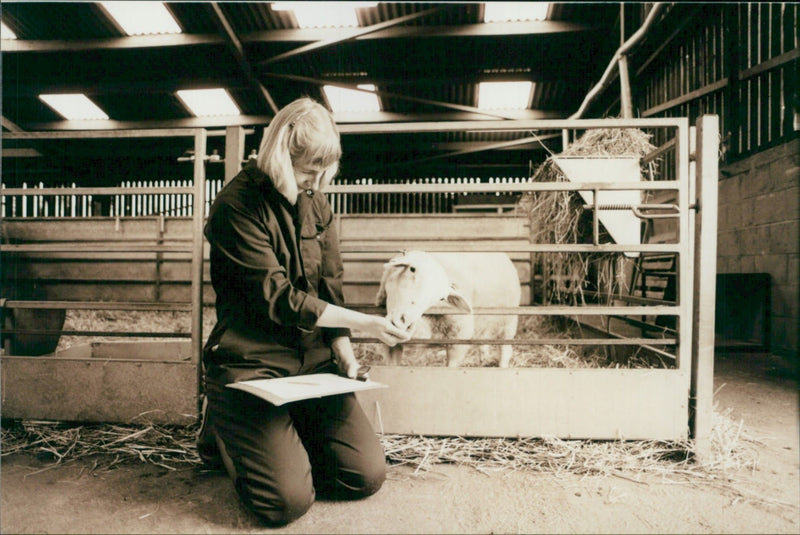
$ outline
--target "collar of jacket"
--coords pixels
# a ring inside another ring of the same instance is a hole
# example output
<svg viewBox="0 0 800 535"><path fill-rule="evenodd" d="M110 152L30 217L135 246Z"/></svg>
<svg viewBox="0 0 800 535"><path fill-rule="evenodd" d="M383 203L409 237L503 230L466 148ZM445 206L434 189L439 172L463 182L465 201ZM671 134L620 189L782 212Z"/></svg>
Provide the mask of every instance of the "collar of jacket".
<svg viewBox="0 0 800 535"><path fill-rule="evenodd" d="M251 161L242 169L249 181L257 185L261 190L268 201L272 204L278 204L282 206L291 213L295 212L297 207L291 203L284 195L280 193L274 185L270 177L264 173L259 169L254 161Z"/></svg>

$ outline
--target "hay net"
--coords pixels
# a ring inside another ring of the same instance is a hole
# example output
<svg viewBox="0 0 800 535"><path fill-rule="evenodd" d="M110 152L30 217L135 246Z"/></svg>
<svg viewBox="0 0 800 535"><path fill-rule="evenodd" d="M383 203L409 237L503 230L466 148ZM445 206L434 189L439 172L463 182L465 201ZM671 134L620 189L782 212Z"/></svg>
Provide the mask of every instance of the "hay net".
<svg viewBox="0 0 800 535"><path fill-rule="evenodd" d="M609 293L619 290L619 281L613 274L620 271L622 262L628 260L620 253L547 253L538 255L539 263L538 269L545 281L545 302L572 304L585 302L583 292L587 286L607 287ZM536 191L523 193L516 211L528 216L530 224L530 238L532 243L551 244L569 244L592 243L591 211L584 210L580 194L572 191ZM590 129L568 147L558 156L573 157L634 157L640 159L656 148L650 141L652 135L635 128ZM567 180L551 154L536 170L531 177L532 182L563 182ZM655 180L658 161L653 160L640 168L641 180ZM601 228L601 243L610 239L608 233ZM590 269L594 276L595 281L589 282Z"/></svg>

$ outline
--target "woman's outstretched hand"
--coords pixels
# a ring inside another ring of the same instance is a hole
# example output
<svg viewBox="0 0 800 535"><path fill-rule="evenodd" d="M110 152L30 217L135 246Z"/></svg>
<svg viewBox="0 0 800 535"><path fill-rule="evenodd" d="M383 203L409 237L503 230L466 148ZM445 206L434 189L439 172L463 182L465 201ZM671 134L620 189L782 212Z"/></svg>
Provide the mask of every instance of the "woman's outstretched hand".
<svg viewBox="0 0 800 535"><path fill-rule="evenodd" d="M369 337L374 338L391 347L407 341L412 337L410 332L397 327L384 317L375 315L366 314L341 307L336 305L329 304L317 320L318 327L340 327L354 329Z"/></svg>
<svg viewBox="0 0 800 535"><path fill-rule="evenodd" d="M378 316L367 316L370 318L369 325L363 329L369 336L377 338L382 342L390 347L408 341L411 337L410 331L397 327L390 321L384 317Z"/></svg>

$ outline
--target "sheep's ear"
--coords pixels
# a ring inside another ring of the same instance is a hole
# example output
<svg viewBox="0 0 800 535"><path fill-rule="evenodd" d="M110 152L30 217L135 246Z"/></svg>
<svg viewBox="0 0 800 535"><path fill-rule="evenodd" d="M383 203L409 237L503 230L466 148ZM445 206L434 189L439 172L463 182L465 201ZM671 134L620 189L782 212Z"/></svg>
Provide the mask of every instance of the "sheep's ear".
<svg viewBox="0 0 800 535"><path fill-rule="evenodd" d="M468 299L454 287L451 286L450 292L446 299L447 302L452 305L458 309L467 313L472 313L473 311L470 303Z"/></svg>
<svg viewBox="0 0 800 535"><path fill-rule="evenodd" d="M386 303L386 294L384 281L381 282L379 289L375 299L375 306L384 306Z"/></svg>
<svg viewBox="0 0 800 535"><path fill-rule="evenodd" d="M384 264L383 271L380 283L378 292L376 296L375 301L376 306L381 306L385 305L387 296L385 288L385 284L389 273L397 264L390 262Z"/></svg>
<svg viewBox="0 0 800 535"><path fill-rule="evenodd" d="M406 258L402 257L397 257L392 259L388 262L384 264L384 268L394 267L399 266L406 266L410 265L410 261Z"/></svg>

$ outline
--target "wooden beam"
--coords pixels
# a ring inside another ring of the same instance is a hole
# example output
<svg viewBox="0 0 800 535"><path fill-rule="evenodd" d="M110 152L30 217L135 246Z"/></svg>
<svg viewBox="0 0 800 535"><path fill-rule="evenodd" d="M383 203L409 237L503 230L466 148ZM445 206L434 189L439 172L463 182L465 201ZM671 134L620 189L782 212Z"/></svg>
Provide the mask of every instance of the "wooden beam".
<svg viewBox="0 0 800 535"><path fill-rule="evenodd" d="M468 37L489 38L518 35L525 36L547 35L557 33L575 33L601 30L598 27L570 22L546 20L548 21L521 21L456 25L416 26L391 27L356 37L355 40L361 41L383 39L404 39L422 37ZM308 42L334 39L341 36L341 29L292 29L290 30L273 30L242 33L242 40L246 42Z"/></svg>
<svg viewBox="0 0 800 535"><path fill-rule="evenodd" d="M230 90L246 89L250 86L241 76L193 77L178 74L169 80L125 81L104 80L93 83L91 87L74 83L67 83L56 81L48 83L34 79L28 83L16 83L6 88L10 95L17 97L36 97L43 92L73 93L80 92L89 96L110 94L121 95L135 95L145 93L173 93L188 86L196 88L223 86ZM579 83L583 80L580 71L553 70L549 71L534 71L527 68L509 72L474 72L473 66L463 66L462 72L448 74L445 83L455 85L469 85L490 81L528 81L535 82L562 81ZM340 84L348 87L369 82L378 86L415 87L438 86L443 83L443 78L428 71L425 76L419 77L408 76L403 78L385 77L350 75L324 75L316 78L320 83L332 85Z"/></svg>
<svg viewBox="0 0 800 535"><path fill-rule="evenodd" d="M619 57L619 70L621 103L621 116L626 119L633 118L633 110L631 88L628 71L628 63L626 54Z"/></svg>
<svg viewBox="0 0 800 535"><path fill-rule="evenodd" d="M365 35L387 28L411 21L445 9L441 7L434 8L400 17L366 27L341 32L339 36L330 39L318 41L289 51L272 57L257 63L257 66L262 67L292 57L335 45Z"/></svg>
<svg viewBox="0 0 800 535"><path fill-rule="evenodd" d="M162 35L153 35L131 36L100 39L76 40L30 40L20 39L3 41L3 53L58 52L74 52L104 50L119 50L149 48L183 47L203 45L220 45L225 43L223 36L211 34L166 34Z"/></svg>
<svg viewBox="0 0 800 535"><path fill-rule="evenodd" d="M3 148L2 153L3 158L28 158L39 157L43 156L39 151L33 148L26 148Z"/></svg>
<svg viewBox="0 0 800 535"><path fill-rule="evenodd" d="M800 48L795 48L793 49L752 67L738 73L738 80L745 80L760 74L779 67L785 64L800 58Z"/></svg>
<svg viewBox="0 0 800 535"><path fill-rule="evenodd" d="M390 98L445 108L458 111L464 111L490 117L505 119L514 119L514 116L504 112L489 110L482 110L476 107L426 99L393 92L378 90L373 91L359 88L354 85L335 83L310 77L286 74L272 73L264 73L264 76L281 79L303 82L320 86L329 85L366 93L375 94L381 97Z"/></svg>
<svg viewBox="0 0 800 535"><path fill-rule="evenodd" d="M245 130L240 126L229 126L226 130L225 155L225 182L230 181L241 169L243 159L244 161L245 141Z"/></svg>
<svg viewBox="0 0 800 535"><path fill-rule="evenodd" d="M373 134L431 132L450 132L459 130L490 131L509 131L544 130L572 128L672 128L677 126L679 119L651 117L646 120L634 119L629 120L599 119L582 120L578 123L560 118L540 118L539 112L546 115L550 112L540 112L532 110L534 117L524 115L508 120L499 120L490 117L480 120L473 118L465 119L461 114L430 114L420 115L392 114L391 119L384 113L374 114L375 121L362 121L354 124L340 122L339 131L344 134ZM179 133L180 129L195 128L224 128L237 125L264 125L269 123L271 117L242 115L225 117L189 118L153 121L58 121L26 125L32 130L41 133L35 138L47 138L44 131L63 131L64 138L76 137L74 131L110 132L109 137L114 137L113 132L127 130L168 130L177 132L173 135L191 135L185 132ZM215 135L225 135L223 130Z"/></svg>
<svg viewBox="0 0 800 535"><path fill-rule="evenodd" d="M560 134L550 134L546 135L525 138L507 141L476 144L471 144L460 149L433 156L395 162L389 162L373 168L368 168L360 172L367 175L379 169L385 169L405 165L415 165L431 161L468 154L493 150L508 149L513 147L526 146L536 142L542 149L541 139L551 139L555 137L560 137Z"/></svg>
<svg viewBox="0 0 800 535"><path fill-rule="evenodd" d="M652 117L668 109L672 108L714 92L719 91L727 87L729 80L727 77L681 96L658 105L643 111L642 118Z"/></svg>
<svg viewBox="0 0 800 535"><path fill-rule="evenodd" d="M100 50L115 50L220 45L225 44L225 37L215 34L171 34L167 35L150 35L92 39L68 40L55 39L49 40L3 40L3 53L60 52L74 52ZM367 34L357 36L355 40L400 39L412 37L438 37L461 36L488 38L518 35L546 35L556 33L573 33L591 31L598 31L597 27L561 21L527 21L484 24L474 24L458 26L420 26L387 28ZM313 29L296 29L270 30L241 33L238 38L245 43L303 43L341 39L342 30L330 28L315 28Z"/></svg>
<svg viewBox="0 0 800 535"><path fill-rule="evenodd" d="M229 126L261 126L269 124L272 116L262 115L241 115L225 117L197 117L161 120L125 121L57 121L42 123L32 123L25 126L34 131L49 131L53 130L76 131L100 131L156 129L201 128L225 128ZM401 123L494 122L497 117L488 117L465 111L454 111L441 113L407 114L386 112L352 113L335 114L335 120L342 128L350 124L369 125ZM527 121L544 120L557 120L565 118L566 112L549 110L521 110L507 113L510 118Z"/></svg>
<svg viewBox="0 0 800 535"><path fill-rule="evenodd" d="M264 125L269 123L271 116L261 115L239 115L237 116L202 117L191 117L176 119L135 121L118 121L114 120L100 121L73 121L69 120L40 123L32 123L26 126L35 131L47 131L56 130L72 132L73 136L75 131L104 131L166 129L217 128L225 128L229 126L251 126Z"/></svg>
<svg viewBox="0 0 800 535"><path fill-rule="evenodd" d="M218 23L222 28L226 37L226 44L231 51L247 81L262 97L266 105L273 113L277 113L279 109L269 92L261 82L257 79L247 58L242 45L232 26L229 22L216 1L210 3Z"/></svg>
<svg viewBox="0 0 800 535"><path fill-rule="evenodd" d="M577 121L568 119L560 120L496 120L476 121L407 123L395 124L352 124L340 126L340 132L350 134L376 134L399 133L474 131L488 132L493 131L514 131L576 129L613 128L680 128L686 120L681 118L654 117L646 119L582 119Z"/></svg>
<svg viewBox="0 0 800 535"><path fill-rule="evenodd" d="M2 127L7 130L11 132L21 132L24 130L9 119L2 115Z"/></svg>

